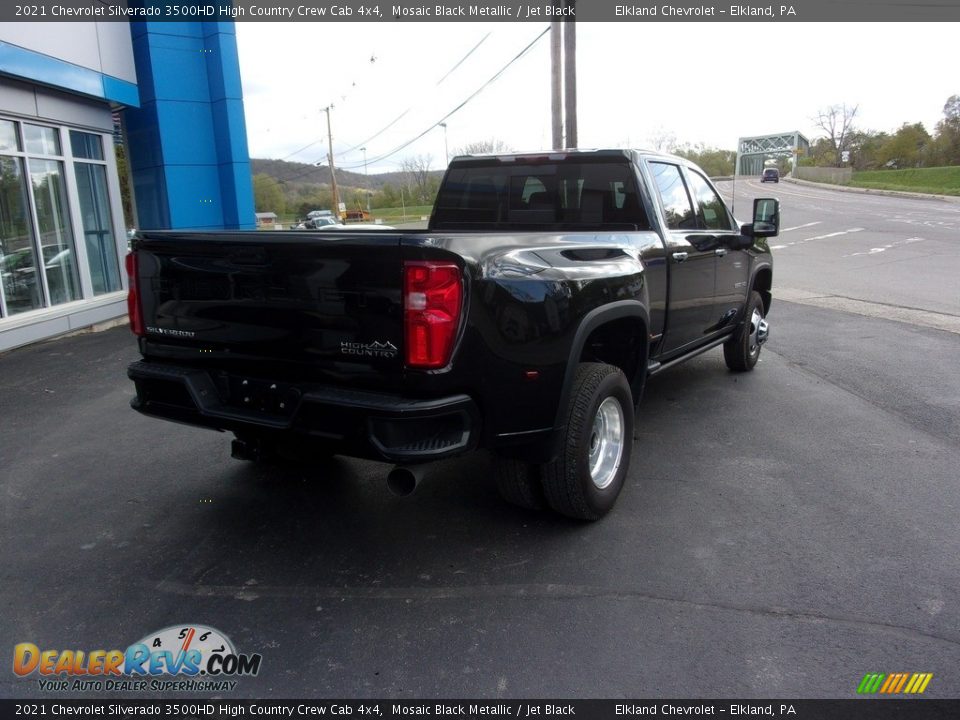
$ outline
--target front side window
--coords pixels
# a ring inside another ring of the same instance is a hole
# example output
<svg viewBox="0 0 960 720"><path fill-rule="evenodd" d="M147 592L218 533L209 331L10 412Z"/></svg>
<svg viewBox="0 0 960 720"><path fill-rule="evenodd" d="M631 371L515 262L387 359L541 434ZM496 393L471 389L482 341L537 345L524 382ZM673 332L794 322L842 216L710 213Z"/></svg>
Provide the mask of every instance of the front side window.
<svg viewBox="0 0 960 720"><path fill-rule="evenodd" d="M731 221L724 203L702 175L691 169L688 174L692 191L697 203L705 228L709 229L726 230L731 229Z"/></svg>
<svg viewBox="0 0 960 720"><path fill-rule="evenodd" d="M660 196L666 222L669 229L695 229L697 225L697 219L679 167L673 164L650 161L649 165Z"/></svg>

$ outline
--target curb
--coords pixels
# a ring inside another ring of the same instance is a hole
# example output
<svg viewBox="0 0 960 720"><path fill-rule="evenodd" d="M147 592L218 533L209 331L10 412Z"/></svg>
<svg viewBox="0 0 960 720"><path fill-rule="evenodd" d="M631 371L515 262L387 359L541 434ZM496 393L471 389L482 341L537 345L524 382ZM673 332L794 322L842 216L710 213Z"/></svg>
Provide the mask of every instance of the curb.
<svg viewBox="0 0 960 720"><path fill-rule="evenodd" d="M861 188L843 185L802 180L789 177L781 177L782 181L800 185L837 190L843 192L901 197L912 199L945 201L952 203L960 203L960 196L942 195L901 191Z"/></svg>

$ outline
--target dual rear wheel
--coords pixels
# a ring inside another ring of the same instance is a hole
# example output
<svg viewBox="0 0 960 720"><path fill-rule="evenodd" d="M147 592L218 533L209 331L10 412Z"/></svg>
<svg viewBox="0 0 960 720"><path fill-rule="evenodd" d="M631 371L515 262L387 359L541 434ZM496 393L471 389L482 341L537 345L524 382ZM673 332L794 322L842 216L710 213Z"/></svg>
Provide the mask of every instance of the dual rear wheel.
<svg viewBox="0 0 960 720"><path fill-rule="evenodd" d="M530 509L549 507L562 514L576 519L596 520L604 516L613 506L623 486L628 471L633 440L634 406L630 386L623 372L617 367L599 363L582 363L578 366L566 412L560 456L551 462L539 465L504 457L494 457L494 472L498 488L504 499L513 504ZM741 372L753 370L768 334L761 294L753 290L748 300L744 325L723 347L725 362L730 370Z"/></svg>
<svg viewBox="0 0 960 720"><path fill-rule="evenodd" d="M509 502L527 508L541 508L548 506L559 513L576 519L598 520L612 508L623 486L628 471L633 440L634 406L629 384L621 369L601 363L581 363L577 369L566 413L562 440L563 448L558 458L546 464L537 465L498 456L494 461L494 472L501 495Z"/></svg>

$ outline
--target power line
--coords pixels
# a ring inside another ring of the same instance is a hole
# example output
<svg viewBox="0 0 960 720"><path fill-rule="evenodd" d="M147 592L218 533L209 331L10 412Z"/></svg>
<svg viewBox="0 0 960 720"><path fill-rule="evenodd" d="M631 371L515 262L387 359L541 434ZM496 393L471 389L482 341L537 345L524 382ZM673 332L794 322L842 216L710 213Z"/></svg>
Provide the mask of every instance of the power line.
<svg viewBox="0 0 960 720"><path fill-rule="evenodd" d="M431 125L418 135L383 155L368 161L368 164L380 162L390 157L423 137L462 109L472 100L494 82L500 78L507 69L527 54L545 34L551 30L548 26L539 34L522 50L479 88L470 95L452 110ZM354 166L341 166L342 169L350 169L362 166L356 165Z"/></svg>
<svg viewBox="0 0 960 720"><path fill-rule="evenodd" d="M525 47L482 85L454 108L415 137L403 143L392 150L373 159L368 159L367 164L379 163L391 157L423 137L462 109L472 100L497 80L515 63L525 56L550 29L549 25L541 32ZM297 179L313 172L313 168L295 175L280 179L279 182L285 182ZM344 170L356 169L363 167L363 163L356 165L341 165L339 169Z"/></svg>
<svg viewBox="0 0 960 720"><path fill-rule="evenodd" d="M410 106L377 132L346 150L336 153L336 155L341 157L351 152L367 145L370 141L375 139L388 130L412 110L414 106ZM435 87L440 85L452 74L493 34L489 32L459 60L435 83ZM298 154L306 149L322 142L323 138L320 138L289 154L280 159L285 160ZM320 159L313 161L317 163Z"/></svg>
<svg viewBox="0 0 960 720"><path fill-rule="evenodd" d="M342 156L359 148L365 146L372 140L378 137L406 115L414 108L410 106L386 126L372 136L337 154ZM445 74L435 83L434 87L438 87L466 61L489 37L492 33L489 32L470 50Z"/></svg>

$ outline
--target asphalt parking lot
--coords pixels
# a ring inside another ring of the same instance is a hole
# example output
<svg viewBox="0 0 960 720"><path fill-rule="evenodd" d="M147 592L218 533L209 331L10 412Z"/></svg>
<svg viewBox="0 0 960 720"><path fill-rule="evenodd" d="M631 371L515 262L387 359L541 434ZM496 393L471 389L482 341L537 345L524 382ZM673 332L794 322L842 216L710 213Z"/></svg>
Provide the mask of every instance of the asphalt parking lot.
<svg viewBox="0 0 960 720"><path fill-rule="evenodd" d="M230 460L228 436L143 418L127 408L133 390L124 369L137 353L126 328L56 340L0 355L0 498L0 632L6 652L22 641L49 648L120 648L170 624L203 623L225 632L240 650L264 655L260 675L241 679L232 697L528 698L749 697L852 697L865 672L933 672L929 697L960 697L960 482L960 375L960 335L832 310L779 302L771 315L772 337L755 372L737 376L726 371L719 349L651 379L638 418L630 478L615 510L601 522L587 525L502 504L489 480L489 462L481 453L434 466L413 497L396 498L385 490L385 465L338 458L305 470L260 467ZM36 679L0 673L2 697L42 696Z"/></svg>

